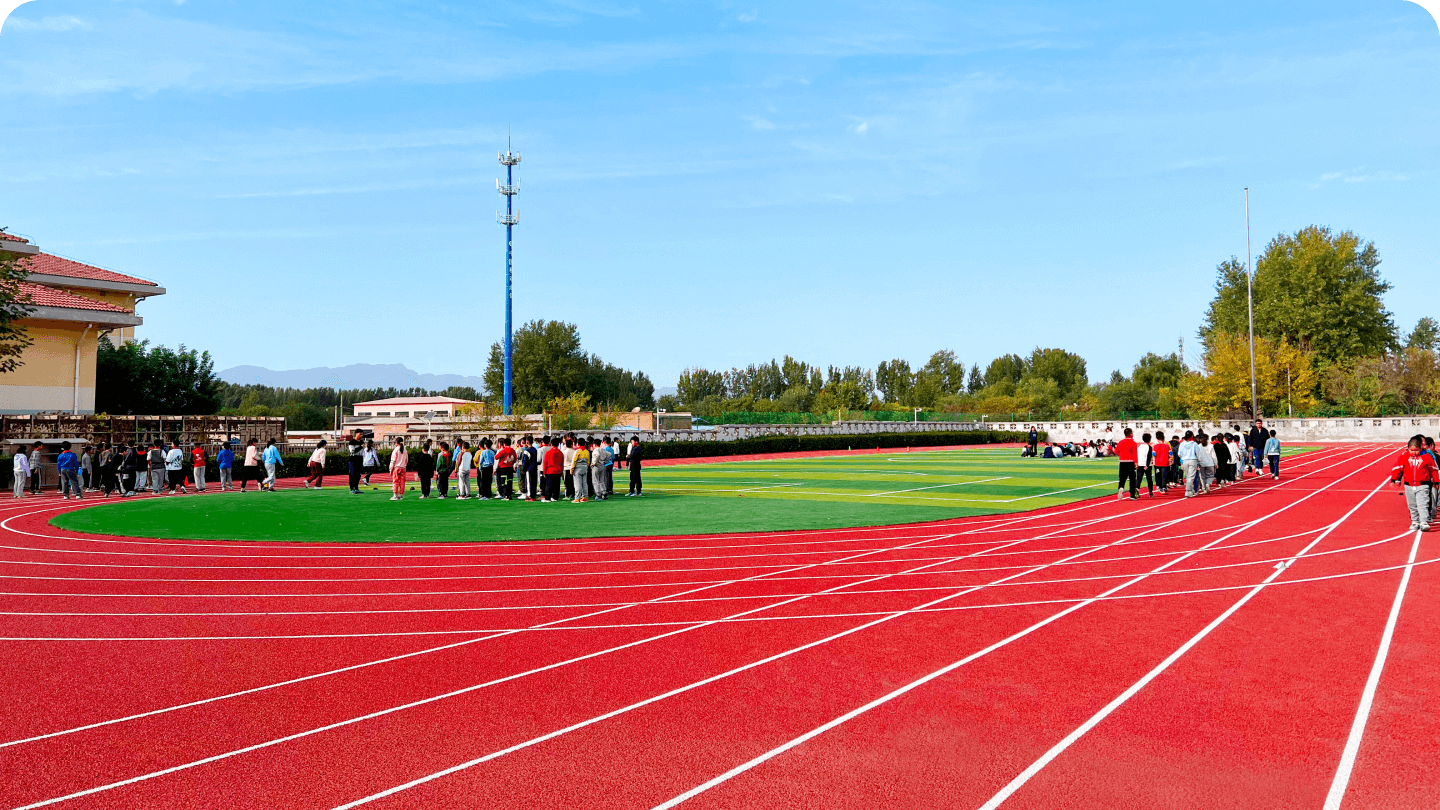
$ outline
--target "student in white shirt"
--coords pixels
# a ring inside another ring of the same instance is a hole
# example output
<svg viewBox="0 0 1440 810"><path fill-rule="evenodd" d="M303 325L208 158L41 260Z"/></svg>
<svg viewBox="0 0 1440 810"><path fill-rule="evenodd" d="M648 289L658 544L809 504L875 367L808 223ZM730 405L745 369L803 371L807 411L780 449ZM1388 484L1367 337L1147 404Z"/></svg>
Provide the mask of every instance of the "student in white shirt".
<svg viewBox="0 0 1440 810"><path fill-rule="evenodd" d="M1143 477L1148 489L1149 497L1153 498L1155 486L1151 465L1152 449L1151 445L1152 435L1146 432L1142 437L1142 441L1137 443L1136 470L1136 481L1138 490L1138 483Z"/></svg>
<svg viewBox="0 0 1440 810"><path fill-rule="evenodd" d="M13 492L15 498L24 498L25 490L30 478L30 472L29 461L23 446L17 445L13 450Z"/></svg>
<svg viewBox="0 0 1440 810"><path fill-rule="evenodd" d="M470 451L471 447L467 441L459 441L456 453L457 460L456 465L458 488L457 500L466 500L471 498L471 482L470 475L473 464L473 458Z"/></svg>

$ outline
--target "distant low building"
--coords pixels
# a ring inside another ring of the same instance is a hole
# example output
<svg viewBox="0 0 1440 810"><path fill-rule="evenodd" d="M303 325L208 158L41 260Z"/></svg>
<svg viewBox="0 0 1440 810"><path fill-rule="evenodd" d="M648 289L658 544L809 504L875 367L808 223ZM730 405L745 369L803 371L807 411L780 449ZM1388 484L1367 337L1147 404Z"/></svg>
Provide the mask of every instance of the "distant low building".
<svg viewBox="0 0 1440 810"><path fill-rule="evenodd" d="M33 312L17 322L34 342L20 356L18 370L0 375L0 414L20 415L46 412L95 413L95 383L99 336L107 333L115 344L134 339L134 329L144 322L136 313L138 302L166 292L154 282L42 252L28 240L15 235L0 233L0 251L29 258L30 274L20 286L22 293L31 297Z"/></svg>

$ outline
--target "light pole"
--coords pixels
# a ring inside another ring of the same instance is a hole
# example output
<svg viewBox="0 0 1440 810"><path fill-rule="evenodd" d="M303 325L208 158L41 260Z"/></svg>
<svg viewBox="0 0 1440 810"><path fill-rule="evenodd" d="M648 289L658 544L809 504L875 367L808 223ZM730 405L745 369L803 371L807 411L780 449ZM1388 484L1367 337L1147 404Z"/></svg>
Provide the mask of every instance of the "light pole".
<svg viewBox="0 0 1440 810"><path fill-rule="evenodd" d="M1252 404L1251 419L1259 419L1256 374L1253 303L1253 273L1251 267L1252 256L1251 248L1250 210L1248 188L1247 186L1245 192L1247 258L1247 300L1249 327L1249 346L1251 374Z"/></svg>
<svg viewBox="0 0 1440 810"><path fill-rule="evenodd" d="M497 155L500 164L506 166L507 176L503 186L497 178L497 189L506 199L506 211L504 215L497 214L497 222L506 226L505 304L504 380L503 412L506 417L512 415L513 386L512 305L512 240L513 226L518 224L519 218L513 211L513 197L519 193L520 187L513 179L513 167L521 161L521 155L510 151L510 144L507 138L507 149Z"/></svg>

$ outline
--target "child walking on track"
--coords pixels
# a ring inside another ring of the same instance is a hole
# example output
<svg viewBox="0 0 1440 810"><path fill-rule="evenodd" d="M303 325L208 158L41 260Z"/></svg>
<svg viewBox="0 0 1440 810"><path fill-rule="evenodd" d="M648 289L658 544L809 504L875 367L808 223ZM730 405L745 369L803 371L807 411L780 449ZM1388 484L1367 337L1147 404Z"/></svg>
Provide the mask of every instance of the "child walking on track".
<svg viewBox="0 0 1440 810"><path fill-rule="evenodd" d="M1124 431L1124 438L1116 445L1116 454L1119 461L1118 475L1119 491L1116 499L1124 500L1127 484L1129 489L1129 496L1132 500L1138 498L1138 483L1136 479L1137 461L1137 445L1133 437L1133 429L1126 427Z"/></svg>
<svg viewBox="0 0 1440 810"><path fill-rule="evenodd" d="M1435 512L1432 496L1432 485L1440 481L1440 468L1431 455L1425 452L1424 437L1419 435L1411 438L1405 451L1397 459L1391 473L1392 483L1403 486L1408 508L1412 519L1410 530L1429 531Z"/></svg>
<svg viewBox="0 0 1440 810"><path fill-rule="evenodd" d="M408 462L408 455L402 439L398 436L395 440L395 446L392 452L389 468L392 478L392 500L397 501L402 500L406 486L408 474L407 470Z"/></svg>

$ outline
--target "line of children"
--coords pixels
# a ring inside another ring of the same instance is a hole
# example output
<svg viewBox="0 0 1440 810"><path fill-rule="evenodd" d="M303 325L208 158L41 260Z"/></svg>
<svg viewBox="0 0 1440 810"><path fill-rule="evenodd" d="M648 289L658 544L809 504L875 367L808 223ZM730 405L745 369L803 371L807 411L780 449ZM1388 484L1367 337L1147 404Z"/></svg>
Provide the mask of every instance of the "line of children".
<svg viewBox="0 0 1440 810"><path fill-rule="evenodd" d="M1440 466L1437 462L1433 449L1427 449L1426 437L1417 434L1410 439L1405 450L1396 460L1391 472L1391 483L1402 486L1411 519L1410 531L1429 531L1436 518L1437 504L1436 500L1437 490L1440 486Z"/></svg>

